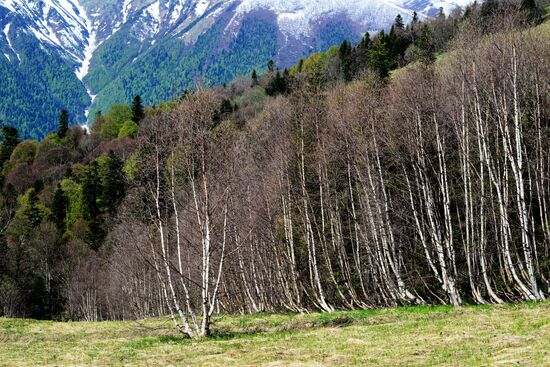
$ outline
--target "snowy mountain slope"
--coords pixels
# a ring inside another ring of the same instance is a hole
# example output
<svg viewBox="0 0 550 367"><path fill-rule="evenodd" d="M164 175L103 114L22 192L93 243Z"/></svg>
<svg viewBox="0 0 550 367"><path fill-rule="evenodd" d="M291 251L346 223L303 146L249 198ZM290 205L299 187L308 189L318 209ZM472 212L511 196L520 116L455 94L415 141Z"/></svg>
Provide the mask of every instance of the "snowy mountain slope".
<svg viewBox="0 0 550 367"><path fill-rule="evenodd" d="M77 99L78 110L74 115L75 121L81 123L86 119L89 106L95 101L93 110L108 109L111 103L126 102L136 93L150 94L149 104L169 95L175 84L183 86L192 84L198 76L214 83L223 82L256 67L261 67L271 57L281 66L291 65L304 55L340 42L346 38L356 40L365 32L389 27L398 13L408 20L416 10L422 16L434 14L440 6L448 12L454 7L466 5L471 0L0 0L0 63L6 63L6 70L16 70L30 77L42 71L42 60L48 59L48 65L60 64L60 68L74 72L62 84L79 86L70 99L63 97L53 102L65 106ZM13 119L7 108L0 102L0 119ZM177 80L169 80L174 70L180 71ZM145 93L142 89L145 84L153 91ZM59 83L52 74L52 83ZM51 115L45 115L43 119L51 119ZM156 82L146 83L147 78Z"/></svg>
<svg viewBox="0 0 550 367"><path fill-rule="evenodd" d="M255 10L263 9L275 14L279 30L287 37L298 39L311 36L317 23L328 17L345 16L365 31L387 27L398 12L406 18L414 11L427 14L441 7L449 11L454 7L466 5L470 0L345 0L152 0L0 0L0 6L9 11L0 21L4 32L11 29L10 18L19 17L23 22L25 31L31 33L43 44L57 48L64 56L79 65L75 71L80 80L87 74L92 56L95 49L126 25L130 25L136 38L141 42L150 41L171 34L177 34L186 28L185 35L195 34L194 40L208 29L224 11L231 8L235 9L233 18L226 28L228 32L237 33L242 19ZM189 25L202 17L209 18L207 22L198 22L189 29ZM5 36L5 42L10 37Z"/></svg>
<svg viewBox="0 0 550 367"><path fill-rule="evenodd" d="M371 0L355 0L339 1L317 0L243 0L237 8L237 15L245 14L255 9L262 8L270 10L276 14L280 28L285 33L297 37L304 35L309 35L313 24L320 19L335 14L345 14L354 22L358 23L366 29L378 29L378 26L387 27L393 20L398 13L407 16L411 14L412 10L403 8L389 1Z"/></svg>
<svg viewBox="0 0 550 367"><path fill-rule="evenodd" d="M86 14L77 2L73 0L2 0L0 4L10 12L1 21L4 29L12 24L12 20L19 20L18 25L23 24L23 30L28 33L31 34L43 44L56 48L66 56L76 61L82 60L84 55L83 50L83 45L87 43L90 36L88 28Z"/></svg>

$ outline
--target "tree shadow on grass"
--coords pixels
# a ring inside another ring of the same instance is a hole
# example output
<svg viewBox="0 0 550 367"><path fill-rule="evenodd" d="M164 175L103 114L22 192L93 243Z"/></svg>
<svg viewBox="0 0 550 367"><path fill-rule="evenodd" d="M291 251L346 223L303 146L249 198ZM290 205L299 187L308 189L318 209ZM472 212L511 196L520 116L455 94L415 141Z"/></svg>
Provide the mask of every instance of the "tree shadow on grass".
<svg viewBox="0 0 550 367"><path fill-rule="evenodd" d="M220 328L213 330L207 340L215 340L219 341L241 339L245 338L266 337L279 337L301 331L311 330L325 328L341 328L351 326L358 323L354 318L344 316L325 319L315 320L315 322L302 320L298 321L283 323L276 327L259 327L251 326L238 331L227 328Z"/></svg>

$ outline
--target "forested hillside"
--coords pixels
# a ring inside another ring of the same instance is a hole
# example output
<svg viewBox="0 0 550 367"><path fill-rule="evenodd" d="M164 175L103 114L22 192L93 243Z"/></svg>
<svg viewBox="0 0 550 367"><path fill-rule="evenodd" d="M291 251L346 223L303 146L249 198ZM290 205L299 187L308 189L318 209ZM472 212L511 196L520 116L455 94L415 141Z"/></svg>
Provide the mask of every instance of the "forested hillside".
<svg viewBox="0 0 550 367"><path fill-rule="evenodd" d="M248 74L254 69L264 72L268 60L273 59L278 65L287 67L313 52L321 51L346 39L357 42L366 31L389 28L397 11L408 21L416 10L421 20L437 11L431 1L415 2L400 0L389 3L382 0L351 0L347 1L313 0L277 1L251 0L0 0L0 120L19 129L20 135L26 139L42 139L55 128L56 116L61 108L69 111L75 124L92 123L96 112L109 110L113 104L128 103L139 93L147 104L155 104L174 98L199 83L205 86L218 86ZM449 8L469 2L469 0L442 0L436 4Z"/></svg>
<svg viewBox="0 0 550 367"><path fill-rule="evenodd" d="M12 46L17 49L17 53L10 50L9 54L5 51L4 56L0 57L0 122L17 126L21 135L26 138L41 139L56 127L56 118L62 108L68 109L78 122L85 122L84 111L90 104L89 98L85 88L75 76L73 70L74 64L67 62L52 52L40 46L36 40L21 32L17 32L14 27L7 29Z"/></svg>
<svg viewBox="0 0 550 367"><path fill-rule="evenodd" d="M265 71L214 89L195 88L168 102L144 109L138 96L132 106L116 105L105 115L98 114L90 134L77 126L69 128L70 113L60 113L59 129L41 142L19 141L16 130L5 125L0 153L3 182L1 201L0 315L79 320L133 319L170 314L176 329L193 338L209 334L212 315L219 312L329 311L417 304L481 304L544 300L550 294L550 79L550 29L542 8L528 1L490 1L447 16L442 12L426 22L415 16L408 25L398 15L390 31L365 36L358 44L347 42L306 58L289 70L280 70L270 61Z"/></svg>

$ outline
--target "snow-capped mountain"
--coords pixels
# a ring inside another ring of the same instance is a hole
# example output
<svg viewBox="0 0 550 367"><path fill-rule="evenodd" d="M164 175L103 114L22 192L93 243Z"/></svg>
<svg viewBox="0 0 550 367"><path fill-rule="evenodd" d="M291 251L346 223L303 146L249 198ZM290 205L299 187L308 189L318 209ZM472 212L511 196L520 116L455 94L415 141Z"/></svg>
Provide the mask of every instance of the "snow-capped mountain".
<svg viewBox="0 0 550 367"><path fill-rule="evenodd" d="M41 103L53 103L52 112L58 107L70 108L76 122L83 122L90 105L95 101L93 110L108 109L111 103L126 102L135 94L142 93L150 104L170 97L174 90L189 86L198 78L211 83L220 83L264 65L272 57L280 67L291 65L304 55L347 39L357 40L363 32L389 28L398 13L407 21L415 10L422 16L429 16L442 6L447 12L457 6L463 6L471 0L0 0L0 77L17 75L22 81L2 88L12 94L25 87L42 90ZM14 111L0 99L0 119L13 119ZM51 119L51 113L34 116L30 124L40 119ZM57 63L60 70L54 70Z"/></svg>

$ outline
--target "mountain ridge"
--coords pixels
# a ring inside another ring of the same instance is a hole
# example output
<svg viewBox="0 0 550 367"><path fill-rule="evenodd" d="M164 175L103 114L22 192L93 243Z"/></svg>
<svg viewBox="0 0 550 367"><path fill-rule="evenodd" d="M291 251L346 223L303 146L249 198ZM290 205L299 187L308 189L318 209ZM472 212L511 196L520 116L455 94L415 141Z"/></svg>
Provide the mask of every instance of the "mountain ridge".
<svg viewBox="0 0 550 367"><path fill-rule="evenodd" d="M415 10L425 18L440 6L447 9L464 4L465 0L434 2L423 0L404 1L358 0L343 2L324 0L209 0L0 0L0 76L25 74L27 80L44 71L43 65L32 65L32 60L46 60L52 72L40 82L44 84L43 95L32 99L17 115L9 104L15 102L18 88L31 95L32 83L0 83L0 87L9 98L0 101L0 119L22 128L23 136L42 137L54 125L59 108L68 109L74 123L85 124L98 112L108 110L113 103L126 103L136 94L143 94L146 103L153 104L192 87L196 80L212 85L226 82L255 68L263 69L270 58L281 67L291 66L304 56L346 39L357 41L363 33L389 28L398 13L407 21ZM54 93L51 89L59 88L59 83L68 89L66 93ZM54 76L55 64L59 64L59 73ZM44 113L39 111L46 105L50 105Z"/></svg>

